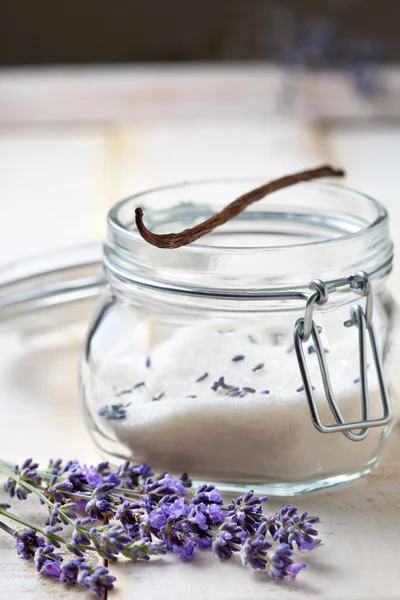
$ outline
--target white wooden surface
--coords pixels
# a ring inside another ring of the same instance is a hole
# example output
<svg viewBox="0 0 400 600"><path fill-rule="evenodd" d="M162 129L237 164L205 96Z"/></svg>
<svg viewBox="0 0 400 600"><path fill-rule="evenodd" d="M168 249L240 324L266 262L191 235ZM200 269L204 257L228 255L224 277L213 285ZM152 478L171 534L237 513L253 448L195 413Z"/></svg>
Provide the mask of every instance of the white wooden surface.
<svg viewBox="0 0 400 600"><path fill-rule="evenodd" d="M394 114L400 105L400 94L392 83L391 95L370 106L353 97L345 81L326 79L298 84L302 88L294 114L279 117L271 97L279 90L282 74L276 74L266 84L259 69L218 71L200 68L195 71L145 71L58 73L0 73L0 265L41 252L103 238L106 212L117 199L144 188L183 179L228 175L273 175L330 160L348 169L348 183L378 197L390 209L394 239L400 226L400 213L397 182L400 147L400 122L360 120L359 116ZM306 559L310 566L295 585L275 584L235 564L219 564L206 554L190 565L162 560L143 565L121 564L112 567L119 579L115 599L181 597L239 600L325 597L332 600L394 600L400 598L400 434L396 431L377 471L362 482L342 489L299 499L298 506L322 516L321 533L324 544ZM53 364L45 349L28 354L21 395L10 402L4 387L11 373L7 361L1 360L0 375L2 427L0 441L0 455L19 459L33 451L40 460L55 454L95 461L93 449L82 424L76 398L76 381L62 382L61 363ZM77 593L35 576L31 565L17 558L10 542L0 532L0 599L72 598ZM54 387L46 390L37 376L38 360L48 361ZM62 360L76 362L78 332L70 350L63 348ZM400 293L400 269L396 267L390 285L395 293ZM47 410L48 394L59 399ZM354 117L353 121L335 121L337 116ZM400 80L397 73L391 75L391 82ZM9 350L3 347L1 355L7 357ZM35 397L35 409L28 401Z"/></svg>

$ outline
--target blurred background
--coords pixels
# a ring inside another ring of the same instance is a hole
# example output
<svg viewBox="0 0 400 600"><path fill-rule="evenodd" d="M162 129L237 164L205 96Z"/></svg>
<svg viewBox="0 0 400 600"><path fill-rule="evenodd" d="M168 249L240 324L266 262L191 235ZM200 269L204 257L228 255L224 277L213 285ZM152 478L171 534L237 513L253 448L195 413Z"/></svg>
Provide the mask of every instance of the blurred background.
<svg viewBox="0 0 400 600"><path fill-rule="evenodd" d="M118 199L150 187L186 179L238 175L273 176L328 161L344 166L348 173L346 183L377 197L391 210L393 237L400 225L397 176L400 151L400 38L398 31L400 4L397 0L229 0L204 0L200 3L177 0L144 2L133 0L72 0L68 2L1 0L0 15L0 265L46 251L103 240L107 211ZM400 287L400 269L396 269L391 285Z"/></svg>

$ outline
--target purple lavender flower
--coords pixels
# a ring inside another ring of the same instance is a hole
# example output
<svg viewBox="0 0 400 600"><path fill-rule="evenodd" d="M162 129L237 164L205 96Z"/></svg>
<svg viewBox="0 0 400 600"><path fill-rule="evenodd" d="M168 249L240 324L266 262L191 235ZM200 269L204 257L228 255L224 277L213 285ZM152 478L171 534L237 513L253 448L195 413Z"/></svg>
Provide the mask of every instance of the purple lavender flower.
<svg viewBox="0 0 400 600"><path fill-rule="evenodd" d="M254 491L250 490L244 496L240 496L231 502L227 507L228 513L232 518L232 522L240 526L249 535L254 535L261 523L265 518L263 517L261 504L268 500L267 496L257 497L254 496Z"/></svg>
<svg viewBox="0 0 400 600"><path fill-rule="evenodd" d="M41 572L46 575L59 579L61 574L61 567L59 563L54 561L49 560L45 562Z"/></svg>
<svg viewBox="0 0 400 600"><path fill-rule="evenodd" d="M102 526L91 528L90 533L91 540L96 548L99 555L109 560L116 560L118 554L123 552L128 544L132 541L130 537L122 526L118 525L107 524Z"/></svg>
<svg viewBox="0 0 400 600"><path fill-rule="evenodd" d="M32 492L24 487L24 483L34 486L41 484L41 478L37 472L38 463L33 462L33 459L30 458L25 460L21 467L17 465L14 466L13 471L17 478L9 478L5 484L5 488L11 498L15 496L20 500L26 500L27 495Z"/></svg>
<svg viewBox="0 0 400 600"><path fill-rule="evenodd" d="M192 480L189 475L189 474L185 472L185 473L182 474L180 478L182 483L185 488L191 488L192 486Z"/></svg>
<svg viewBox="0 0 400 600"><path fill-rule="evenodd" d="M217 536L212 544L212 548L219 558L223 560L230 559L233 553L240 551L241 546L245 538L245 533L241 527L235 523L224 522L220 527Z"/></svg>
<svg viewBox="0 0 400 600"><path fill-rule="evenodd" d="M281 543L267 553L267 564L266 569L269 576L274 579L283 579L289 575L291 580L295 580L296 577L300 570L306 567L305 563L293 564L292 556L293 552L289 545L284 543Z"/></svg>
<svg viewBox="0 0 400 600"><path fill-rule="evenodd" d="M29 559L33 557L37 549L45 545L45 541L43 537L38 536L36 531L32 529L22 529L15 532L14 536L16 540L17 550L18 555L19 555L26 559Z"/></svg>
<svg viewBox="0 0 400 600"><path fill-rule="evenodd" d="M84 562L84 558L75 558L61 565L61 572L59 578L61 583L65 583L76 584L79 572Z"/></svg>
<svg viewBox="0 0 400 600"><path fill-rule="evenodd" d="M57 533L63 530L63 526L55 525L51 526L49 525L44 528L44 535L48 543L49 543L56 547L60 547L60 541L58 540Z"/></svg>
<svg viewBox="0 0 400 600"><path fill-rule="evenodd" d="M249 564L254 570L266 570L268 560L267 557L267 551L271 549L272 544L265 538L265 533L250 537L246 538L242 550L242 563L245 565Z"/></svg>
<svg viewBox="0 0 400 600"><path fill-rule="evenodd" d="M195 546L190 530L189 525L186 520L182 519L177 520L169 516L165 524L160 530L162 540L168 550L172 550L174 553L179 554L180 560L189 560L193 558Z"/></svg>
<svg viewBox="0 0 400 600"><path fill-rule="evenodd" d="M224 512L221 506L217 504L210 504L208 505L202 503L192 505L189 513L188 520L195 544L201 548L207 548L212 546L212 529L214 526L222 523L225 517Z"/></svg>
<svg viewBox="0 0 400 600"><path fill-rule="evenodd" d="M307 567L306 563L301 562L299 563L295 563L291 565L290 565L289 569L290 573L290 580L294 582L299 572Z"/></svg>
<svg viewBox="0 0 400 600"><path fill-rule="evenodd" d="M149 499L155 502L159 501L164 496L168 494L173 495L186 496L186 490L181 480L166 472L161 478L153 482L151 479L147 480L144 486L144 492L148 495Z"/></svg>
<svg viewBox="0 0 400 600"><path fill-rule="evenodd" d="M191 528L190 523L187 518L190 510L190 505L186 503L184 498L174 495L170 496L164 496L156 509L150 510L147 521L142 527L142 531L145 537L149 537L147 531L164 542L167 549L178 554L182 560L190 560L193 556L195 545Z"/></svg>
<svg viewBox="0 0 400 600"><path fill-rule="evenodd" d="M142 504L135 502L124 501L118 508L115 514L115 519L120 522L122 526L132 539L136 539L140 534L140 524L144 511L140 509L142 509Z"/></svg>
<svg viewBox="0 0 400 600"><path fill-rule="evenodd" d="M291 505L285 505L273 516L267 517L268 528L270 533L275 541L288 544L291 549L295 543L298 549L303 549L312 550L319 544L319 540L314 538L319 532L312 526L319 521L319 517L310 517L306 511L299 515L296 507Z"/></svg>
<svg viewBox="0 0 400 600"><path fill-rule="evenodd" d="M51 563L55 562L57 563L61 563L63 559L61 555L54 554L54 546L51 544L46 544L38 547L35 553L35 566L37 571L41 572L46 564L49 562Z"/></svg>
<svg viewBox="0 0 400 600"><path fill-rule="evenodd" d="M210 504L217 504L222 505L223 503L220 492L216 489L214 485L203 484L197 489L191 501L192 504L197 504L202 503L207 505Z"/></svg>
<svg viewBox="0 0 400 600"><path fill-rule="evenodd" d="M48 472L52 475L47 488L42 488L47 496L53 500L47 524L43 531L44 538L38 536L34 528L15 532L18 554L26 558L35 557L36 569L44 574L68 583L81 585L99 595L112 588L114 579L104 567L93 568L85 563L84 553L88 549L94 550L105 559L114 560L120 555L134 561L149 560L151 556L165 554L168 550L178 554L181 560L192 560L196 548L213 548L219 559L228 559L236 552L242 551L242 561L255 569L265 571L271 578L294 580L306 564L293 562L293 547L310 550L319 543L314 525L319 520L304 513L299 515L295 506L287 505L273 516L265 518L262 513L262 506L267 497L255 497L253 490L233 500L225 508L219 491L212 485L201 485L191 498L187 499L187 488L192 482L186 473L180 479L164 472L155 480L148 477L152 472L147 465L132 466L127 461L114 474L106 462L90 467L73 460L63 466L61 460L50 461ZM36 487L41 479L35 481L36 465L30 459L14 471L18 480L15 486L8 484L9 493L17 495L18 485L25 492L22 482L31 479ZM77 491L83 498L87 517L76 518L77 505L68 501ZM54 550L61 542L78 557L65 563ZM59 524L74 521L74 527L71 537L65 541L56 534L64 528ZM141 498L135 502L123 495L124 489L118 489L121 484L128 489L139 487ZM97 522L107 516L116 520L112 523L103 526ZM229 392L233 389L221 378L218 385ZM265 538L270 534L277 545L273 547L271 541ZM5 530L13 534L13 530L4 526ZM1 505L3 512L9 505Z"/></svg>
<svg viewBox="0 0 400 600"><path fill-rule="evenodd" d="M159 503L158 508L151 510L148 516L147 521L153 534L164 536L167 524L167 520L170 527L173 524L182 517L186 517L189 513L190 507L185 501L183 497L178 497L175 495L171 497L165 496Z"/></svg>
<svg viewBox="0 0 400 600"><path fill-rule="evenodd" d="M48 486L46 496L54 503L64 503L69 501L65 495L66 492L69 493L73 492L74 488L73 484L69 480L63 481L57 481L57 477L55 475L50 481Z"/></svg>
<svg viewBox="0 0 400 600"><path fill-rule="evenodd" d="M219 491L212 485L208 485L204 484L197 489L191 501L191 507L188 519L196 544L201 548L211 547L212 543L212 535L211 530L213 526L221 524L224 520L226 512L222 507L223 502Z"/></svg>
<svg viewBox="0 0 400 600"><path fill-rule="evenodd" d="M50 459L47 469L47 471L51 473L53 475L60 475L62 472L62 459Z"/></svg>
<svg viewBox="0 0 400 600"><path fill-rule="evenodd" d="M113 515L113 500L109 492L113 490L116 486L114 483L109 482L105 482L96 487L93 491L85 509L91 519L103 520L108 517Z"/></svg>
<svg viewBox="0 0 400 600"><path fill-rule="evenodd" d="M121 481L121 486L130 489L136 488L139 484L143 484L147 479L153 475L153 473L150 467L144 463L139 465L132 465L128 460L117 469L117 474Z"/></svg>
<svg viewBox="0 0 400 600"><path fill-rule="evenodd" d="M92 567L86 564L82 563L79 568L79 574L78 572L77 582L84 587L91 590L101 597L105 590L110 591L113 589L113 583L116 579L115 577L110 575L108 568L101 566Z"/></svg>
<svg viewBox="0 0 400 600"><path fill-rule="evenodd" d="M89 533L83 526L79 525L77 520L75 523L75 527L72 533L70 541L66 545L67 549L79 557L83 557L83 551L85 546L91 546L91 539Z"/></svg>
<svg viewBox="0 0 400 600"><path fill-rule="evenodd" d="M76 512L74 512L77 506L75 503L71 503L61 504L61 502L55 502L51 511L48 519L47 524L51 526L55 525L61 522L65 524L69 524L69 520L73 520L77 518Z"/></svg>
<svg viewBox="0 0 400 600"><path fill-rule="evenodd" d="M84 465L81 465L77 460L73 460L66 463L64 467L62 472L70 484L72 484L74 491L82 491L82 486L87 484L86 471Z"/></svg>

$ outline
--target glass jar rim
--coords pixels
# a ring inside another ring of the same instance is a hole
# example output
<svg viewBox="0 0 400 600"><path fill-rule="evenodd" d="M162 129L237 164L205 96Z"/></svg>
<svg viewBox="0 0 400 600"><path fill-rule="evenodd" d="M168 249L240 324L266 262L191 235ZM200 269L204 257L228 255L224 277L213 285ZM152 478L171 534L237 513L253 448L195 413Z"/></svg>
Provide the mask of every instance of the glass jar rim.
<svg viewBox="0 0 400 600"><path fill-rule="evenodd" d="M390 272L392 259L392 243L389 236L387 211L381 203L366 194L337 184L322 182L302 183L275 193L252 205L238 217L228 223L228 227L239 219L249 219L258 214L269 215L273 220L278 214L287 223L319 227L329 222L332 230L341 235L272 245L209 245L203 240L220 234L218 229L198 242L173 250L155 248L142 239L135 227L134 210L140 203L158 196L156 204L164 197L176 198L171 207L145 210L145 218L155 221L149 228L169 225L173 208L186 225L176 229L179 231L187 227L186 217L192 217L190 225L202 221L241 194L232 195L215 209L198 203L177 203L176 195L213 186L238 187L242 193L265 182L265 178L226 178L193 181L156 187L133 195L119 202L110 210L108 218L108 238L103 255L105 269L107 276L155 287L184 291L190 289L208 291L221 288L238 289L305 286L314 277L335 278L360 270L385 276ZM336 210L325 210L324 203L313 200L315 209L298 205L298 212L279 202L279 196L296 198L300 190L308 195L323 194L341 197L341 203L354 203L362 217ZM290 263L280 272L274 272L268 262L277 260ZM254 258L267 267L261 282L261 271L252 273ZM302 268L316 259L315 269ZM242 260L242 268L235 270L236 259ZM242 277L250 272L254 277ZM200 205L200 212L192 211ZM347 231L339 228L347 226Z"/></svg>
<svg viewBox="0 0 400 600"><path fill-rule="evenodd" d="M137 230L128 230L120 220L119 215L121 209L135 200L144 199L154 193L163 192L167 190L176 190L183 189L188 186L200 186L212 184L239 182L254 182L256 187L261 181L265 183L265 178L245 177L241 178L218 178L191 180L153 187L131 195L117 202L110 210L108 216L108 225L125 233L127 232L142 243L147 244ZM376 218L365 227L355 232L347 233L340 237L341 241L359 237L377 226L388 217L388 213L384 205L370 195L347 186L344 186L329 182L311 181L297 184L289 189L293 189L299 186L308 186L340 192L358 198L376 209ZM213 246L197 241L184 247L190 252L203 251L212 252L235 252L242 253L246 251L254 252L261 251L267 251L275 247L270 245L264 246L251 246L247 247L239 246ZM318 240L299 244L278 245L282 249L294 249L298 246L329 244L333 239ZM267 197L272 199L276 193Z"/></svg>

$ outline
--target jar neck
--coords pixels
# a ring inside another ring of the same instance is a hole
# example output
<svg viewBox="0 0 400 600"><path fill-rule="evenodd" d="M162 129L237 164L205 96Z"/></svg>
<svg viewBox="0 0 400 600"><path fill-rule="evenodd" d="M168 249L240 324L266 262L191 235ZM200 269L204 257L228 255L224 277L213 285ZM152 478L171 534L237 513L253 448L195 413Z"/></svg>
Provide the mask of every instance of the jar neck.
<svg viewBox="0 0 400 600"><path fill-rule="evenodd" d="M182 230L204 220L222 208L235 197L259 184L258 180L205 182L168 187L140 194L119 203L110 212L108 222L108 235L103 254L105 272L112 286L126 290L131 286L141 286L171 293L180 293L204 296L248 299L274 292L300 291L307 289L310 281L317 279L328 281L348 277L362 270L370 275L372 282L386 278L391 269L393 251L388 228L388 216L383 206L365 195L331 184L302 184L278 193L253 205L238 217L194 244L174 250L156 248L145 242L136 231L133 216L135 207L146 205L145 216L149 228L159 233ZM190 197L191 202L178 203Z"/></svg>

